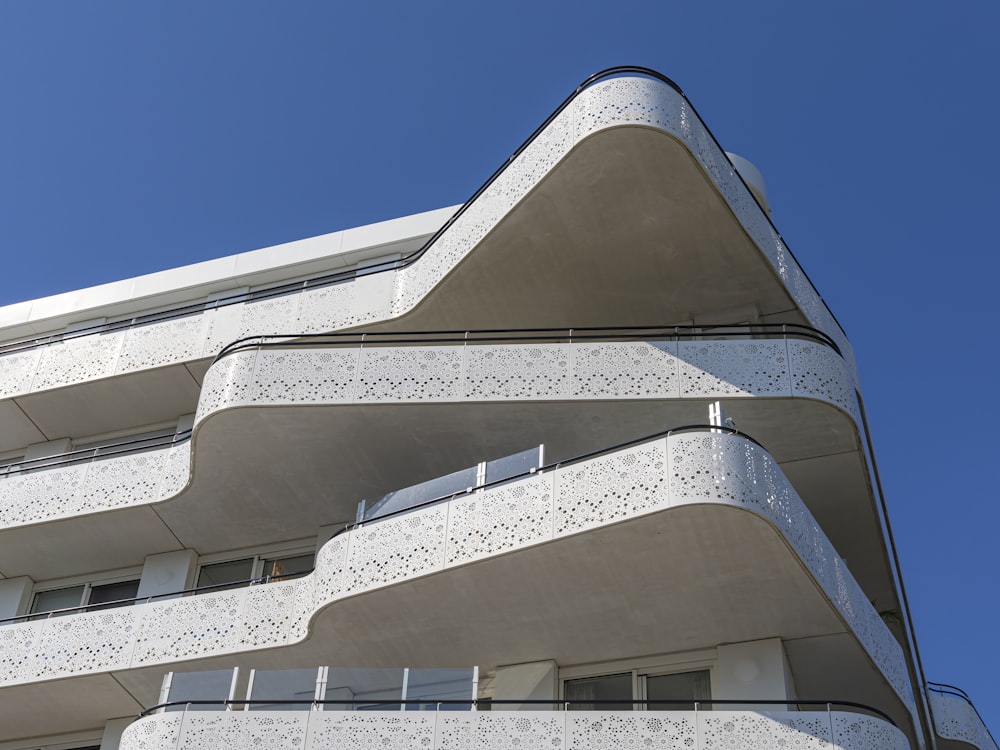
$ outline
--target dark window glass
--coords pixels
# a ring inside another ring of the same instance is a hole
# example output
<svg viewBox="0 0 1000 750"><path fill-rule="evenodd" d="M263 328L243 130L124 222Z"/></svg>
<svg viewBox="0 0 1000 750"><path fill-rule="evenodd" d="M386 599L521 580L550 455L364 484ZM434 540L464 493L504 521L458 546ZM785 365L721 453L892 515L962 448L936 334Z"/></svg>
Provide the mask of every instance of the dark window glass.
<svg viewBox="0 0 1000 750"><path fill-rule="evenodd" d="M647 705L650 710L694 710L694 701L706 701L711 699L710 674L708 670L653 676L646 677L647 699L651 702ZM655 701L690 701L682 704L674 703L655 704ZM698 708L710 708L706 705Z"/></svg>
<svg viewBox="0 0 1000 750"><path fill-rule="evenodd" d="M248 558L239 560L229 561L201 566L197 583L197 587L218 586L217 591L244 585L252 578L254 558Z"/></svg>
<svg viewBox="0 0 1000 750"><path fill-rule="evenodd" d="M295 578L306 574L314 567L314 553L277 559L265 560L262 575L266 578L279 577L283 579Z"/></svg>
<svg viewBox="0 0 1000 750"><path fill-rule="evenodd" d="M92 611L123 605L113 603L133 599L137 596L139 585L139 580L132 580L115 583L100 585L96 585L91 588L88 604L87 611Z"/></svg>
<svg viewBox="0 0 1000 750"><path fill-rule="evenodd" d="M566 701L571 702L568 708L572 710L632 710L633 686L632 673L618 674L570 680L565 681L564 693ZM619 703L598 703L601 701L630 701Z"/></svg>

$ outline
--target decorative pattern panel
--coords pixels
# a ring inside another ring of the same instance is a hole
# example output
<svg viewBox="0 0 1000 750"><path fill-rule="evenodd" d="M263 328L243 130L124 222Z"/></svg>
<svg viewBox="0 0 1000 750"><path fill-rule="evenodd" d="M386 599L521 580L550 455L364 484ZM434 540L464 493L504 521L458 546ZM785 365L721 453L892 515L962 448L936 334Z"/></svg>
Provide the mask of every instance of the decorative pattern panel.
<svg viewBox="0 0 1000 750"><path fill-rule="evenodd" d="M680 398L678 373L677 342L664 341L660 342L602 343L572 343L572 396L585 399L606 398Z"/></svg>
<svg viewBox="0 0 1000 750"><path fill-rule="evenodd" d="M439 570L443 566L447 504L440 504L368 525L352 532L347 565L347 590L353 593L379 587L405 579Z"/></svg>
<svg viewBox="0 0 1000 750"><path fill-rule="evenodd" d="M0 480L0 525L5 527L39 522L79 512L76 500L88 469L89 464L78 464L49 469L17 473Z"/></svg>
<svg viewBox="0 0 1000 750"><path fill-rule="evenodd" d="M0 355L0 399L29 392L38 365L43 349L37 349Z"/></svg>
<svg viewBox="0 0 1000 750"><path fill-rule="evenodd" d="M699 716L699 738L701 746L707 750L728 750L732 748L751 750L758 748L765 750L772 747L792 747L803 750L824 749L831 747L831 724L829 716L825 713L810 712L797 715L766 713L745 717L740 721L733 721L729 711L716 716L708 714ZM867 750L884 747L880 745L866 746Z"/></svg>
<svg viewBox="0 0 1000 750"><path fill-rule="evenodd" d="M184 489L190 477L190 441L186 441L138 453L97 459L79 463L16 473L0 479L0 528L39 523L56 519L156 502L176 495Z"/></svg>
<svg viewBox="0 0 1000 750"><path fill-rule="evenodd" d="M191 440L187 439L171 446L164 464L162 479L158 489L157 500L161 501L173 497L186 488L190 480L191 450Z"/></svg>
<svg viewBox="0 0 1000 750"><path fill-rule="evenodd" d="M233 590L140 605L143 610L142 628L138 638L131 666L182 660L208 655L227 653L237 649L241 640L247 589Z"/></svg>
<svg viewBox="0 0 1000 750"><path fill-rule="evenodd" d="M247 403L253 382L252 377L258 350L249 349L237 352L214 363L206 373L203 381L195 424L217 408L235 406Z"/></svg>
<svg viewBox="0 0 1000 750"><path fill-rule="evenodd" d="M428 750L433 747L436 715L422 712L397 712L389 716L381 712L319 712L308 714L309 734L308 748L379 748L383 750Z"/></svg>
<svg viewBox="0 0 1000 750"><path fill-rule="evenodd" d="M502 346L470 346L467 350L467 378L464 391L470 399L493 400L535 398L567 398L569 390L569 345L553 344L530 344Z"/></svg>
<svg viewBox="0 0 1000 750"><path fill-rule="evenodd" d="M792 392L794 396L819 399L834 404L853 417L860 424L858 404L847 363L830 348L817 343L800 340L788 340L788 348L792 377Z"/></svg>
<svg viewBox="0 0 1000 750"><path fill-rule="evenodd" d="M956 740L967 743L982 750L997 750L997 746L973 706L963 699L934 693L928 693L930 708L933 717L936 734L945 739Z"/></svg>
<svg viewBox="0 0 1000 750"><path fill-rule="evenodd" d="M292 334L300 332L297 322L297 315L299 300L298 293L244 302L241 308L241 316L236 338L258 335L281 334Z"/></svg>
<svg viewBox="0 0 1000 750"><path fill-rule="evenodd" d="M307 631L308 621L319 606L334 601L347 591L350 581L348 573L348 551L351 538L351 534L341 534L331 539L319 549L315 564L315 572L309 577L296 582L301 584L296 596L296 616L291 632L304 636Z"/></svg>
<svg viewBox="0 0 1000 750"><path fill-rule="evenodd" d="M461 563L546 540L551 537L552 519L552 475L547 473L452 501L449 505L449 526L446 561L448 565Z"/></svg>
<svg viewBox="0 0 1000 750"><path fill-rule="evenodd" d="M696 715L692 712L640 712L574 711L566 715L566 750L613 750L628 746L662 748L672 750L676 748L696 748Z"/></svg>
<svg viewBox="0 0 1000 750"><path fill-rule="evenodd" d="M247 591L246 615L240 645L251 648L284 644L288 641L290 625L295 615L294 607L297 590L297 579L252 586Z"/></svg>
<svg viewBox="0 0 1000 750"><path fill-rule="evenodd" d="M874 717L840 712L832 712L834 743L835 747L845 750L869 750L876 748L890 750L909 750L909 744L901 731L890 724Z"/></svg>
<svg viewBox="0 0 1000 750"><path fill-rule="evenodd" d="M204 345L201 355L203 357L213 357L225 346L241 337L240 330L240 325L242 317L243 303L235 303L212 309L206 312L205 337Z"/></svg>
<svg viewBox="0 0 1000 750"><path fill-rule="evenodd" d="M258 356L252 384L246 396L248 402L309 403L335 403L350 402L354 400L354 385L360 352L356 349L325 348L320 350L293 349L263 350Z"/></svg>
<svg viewBox="0 0 1000 750"><path fill-rule="evenodd" d="M197 420L201 421L214 411L238 405L327 404L370 402L417 402L456 401L691 398L699 400L738 397L792 397L795 382L795 395L820 400L840 408L857 420L856 400L845 362L832 351L817 344L780 340L723 340L703 342L605 342L417 347L271 348L236 353L214 364L206 376ZM793 346L794 358L789 362L788 347Z"/></svg>
<svg viewBox="0 0 1000 750"><path fill-rule="evenodd" d="M169 449L161 448L135 454L119 456L90 462L75 508L76 512L88 512L103 509L118 508L133 504L154 502L158 496L158 491Z"/></svg>
<svg viewBox="0 0 1000 750"><path fill-rule="evenodd" d="M125 336L124 331L112 333L82 336L45 347L42 351L37 371L31 386L32 391L67 385L81 381L102 378L114 374L117 357Z"/></svg>
<svg viewBox="0 0 1000 750"><path fill-rule="evenodd" d="M271 711L242 714L239 721L226 720L232 713L190 712L184 715L181 734L176 750L220 750L232 748L251 748L262 750L283 750L303 748L306 740L308 714L290 711L280 712Z"/></svg>
<svg viewBox="0 0 1000 750"><path fill-rule="evenodd" d="M785 340L751 340L747 341L681 341L679 345L681 395L685 397L783 396L790 395L789 367Z"/></svg>
<svg viewBox="0 0 1000 750"><path fill-rule="evenodd" d="M42 622L29 622L0 627L0 673L5 683L15 684L30 681L39 675L38 662L40 657L37 645L43 624Z"/></svg>
<svg viewBox="0 0 1000 750"><path fill-rule="evenodd" d="M300 294L300 298L296 331L304 333L324 333L356 325L359 321L354 309L357 286L355 283L348 282L317 288L307 289Z"/></svg>
<svg viewBox="0 0 1000 750"><path fill-rule="evenodd" d="M639 515L667 502L666 484L666 448L662 440L628 449L587 462L560 469L556 472L555 527L555 535L570 534Z"/></svg>
<svg viewBox="0 0 1000 750"><path fill-rule="evenodd" d="M366 347L361 350L359 381L357 387L357 400L361 402L374 401L395 401L415 400L424 401L457 400L461 392L463 347Z"/></svg>
<svg viewBox="0 0 1000 750"><path fill-rule="evenodd" d="M43 678L124 668L128 667L140 614L132 607L119 607L67 617L52 617L42 621L43 627L35 649L40 656L38 676Z"/></svg>
<svg viewBox="0 0 1000 750"><path fill-rule="evenodd" d="M175 750L181 733L181 724L185 716L180 713L169 713L145 717L126 728L120 747L130 750Z"/></svg>
<svg viewBox="0 0 1000 750"><path fill-rule="evenodd" d="M564 746L565 716L555 712L509 712L497 711L480 713L466 712L442 712L437 714L437 729L434 747L440 750L471 750L475 748L495 748L499 750L519 750L531 748L551 748L558 749Z"/></svg>
<svg viewBox="0 0 1000 750"><path fill-rule="evenodd" d="M233 747L296 748L303 750L325 750L329 748L379 748L385 750L523 750L547 748L555 750L619 750L623 748L651 748L655 750L764 750L787 747L802 750L910 750L903 732L884 721L864 714L812 712L688 711L610 712L585 711L391 712L219 712L215 714L189 713L180 721L172 714L144 717L127 728L122 737L120 750L159 750L170 747L210 750Z"/></svg>
<svg viewBox="0 0 1000 750"><path fill-rule="evenodd" d="M205 318L200 312L185 317L133 327L125 332L125 339L115 372L121 373L173 364L198 358L203 347L203 328L205 324Z"/></svg>

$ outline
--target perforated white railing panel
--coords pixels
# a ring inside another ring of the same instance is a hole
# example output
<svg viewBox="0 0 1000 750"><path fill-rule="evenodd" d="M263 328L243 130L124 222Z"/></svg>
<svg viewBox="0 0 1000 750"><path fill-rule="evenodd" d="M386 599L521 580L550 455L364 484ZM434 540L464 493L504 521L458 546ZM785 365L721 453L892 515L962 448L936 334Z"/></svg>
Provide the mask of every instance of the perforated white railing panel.
<svg viewBox="0 0 1000 750"><path fill-rule="evenodd" d="M658 750L742 750L782 748L801 750L910 750L904 734L887 722L867 715L833 712L636 711L632 712L553 711L427 712L236 712L165 714L143 718L124 730L120 750L164 750L170 749L212 750L254 748L297 748L304 750L374 748L385 750L524 750L544 748L558 750L619 750L623 748L652 748Z"/></svg>

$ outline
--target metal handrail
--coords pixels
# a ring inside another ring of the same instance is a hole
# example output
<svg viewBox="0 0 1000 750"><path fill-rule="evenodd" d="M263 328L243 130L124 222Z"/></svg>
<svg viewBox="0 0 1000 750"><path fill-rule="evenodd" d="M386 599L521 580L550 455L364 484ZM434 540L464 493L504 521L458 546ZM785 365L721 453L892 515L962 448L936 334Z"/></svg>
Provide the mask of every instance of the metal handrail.
<svg viewBox="0 0 1000 750"><path fill-rule="evenodd" d="M243 707L257 705L297 705L324 706L328 705L393 706L419 705L487 707L498 705L546 705L560 707L565 710L574 705L620 705L624 704L648 706L653 705L693 706L696 712L702 705L713 706L737 705L778 706L816 706L830 710L835 706L862 710L875 715L897 728L898 724L886 712L863 703L837 700L757 699L742 700L738 699L624 699L620 700L554 699L474 699L454 699L437 700L433 699L366 700L344 699L288 699L270 700L262 699L240 700L233 699L213 700L181 700L164 702L144 709L137 718L146 717L157 711L174 706L218 705L229 711L233 707Z"/></svg>
<svg viewBox="0 0 1000 750"><path fill-rule="evenodd" d="M253 291L236 293L213 300L191 303L153 313L140 314L127 319L85 327L69 332L59 332L0 344L0 355L25 351L71 339L128 329L142 325L174 319L251 300L266 299L285 295L309 288L325 287L357 278L360 270L355 268L293 282L287 282ZM573 91L486 180L462 205L421 247L401 258L387 261L360 269L361 275L366 275L404 268L414 263L446 232L516 159L582 92L601 81L632 74L654 79L671 87L682 97L718 149L725 154L724 149L675 81L648 67L627 65L609 68L593 74L576 87ZM787 252L800 268L805 278L834 321L843 333L843 328L818 291L763 207L736 168L734 174L744 186L776 236L780 238Z"/></svg>
<svg viewBox="0 0 1000 750"><path fill-rule="evenodd" d="M927 681L927 687L932 692L943 695L949 695L962 698L972 706L972 701L969 695L962 689L952 685Z"/></svg>
<svg viewBox="0 0 1000 750"><path fill-rule="evenodd" d="M651 338L669 340L696 339L703 337L764 338L798 338L816 341L832 349L843 358L843 354L835 341L825 333L811 326L787 323L734 323L709 325L626 326L553 328L405 331L375 332L340 332L309 334L270 334L244 337L225 346L215 357L216 362L237 351L261 347L308 346L327 345L331 346L413 344L527 342L614 340L647 340Z"/></svg>
<svg viewBox="0 0 1000 750"><path fill-rule="evenodd" d="M348 524L331 536L332 539L359 527L493 487L570 465L656 439L684 432L705 431L738 436L764 449L754 438L734 428L723 426L694 424L676 427L585 453L557 462L553 462L537 468L439 496L406 508L379 515L361 522ZM225 589L261 584L285 578L301 577L314 571L311 570L186 589L178 591L66 608L36 613L32 613L0 619L0 625L16 622L39 620L67 614L145 603L159 599L167 599Z"/></svg>
<svg viewBox="0 0 1000 750"><path fill-rule="evenodd" d="M151 449L174 445L191 439L192 429L187 429L170 434L137 439L90 448L86 448L34 459L15 461L5 465L0 465L0 476L10 473L31 471L86 462L94 459L118 456L141 452Z"/></svg>

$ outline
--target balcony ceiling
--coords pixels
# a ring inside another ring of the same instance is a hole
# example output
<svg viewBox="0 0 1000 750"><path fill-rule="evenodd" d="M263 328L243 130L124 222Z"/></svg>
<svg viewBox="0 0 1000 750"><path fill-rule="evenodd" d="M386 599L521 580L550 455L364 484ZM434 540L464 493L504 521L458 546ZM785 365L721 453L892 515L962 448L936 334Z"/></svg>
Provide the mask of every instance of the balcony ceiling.
<svg viewBox="0 0 1000 750"><path fill-rule="evenodd" d="M763 316L784 313L786 322L804 322L789 294L770 263L754 245L712 181L683 144L659 130L629 126L599 132L578 145L539 183L413 312L383 327L402 329L454 329L510 327L569 327L669 324L744 308L756 308Z"/></svg>

